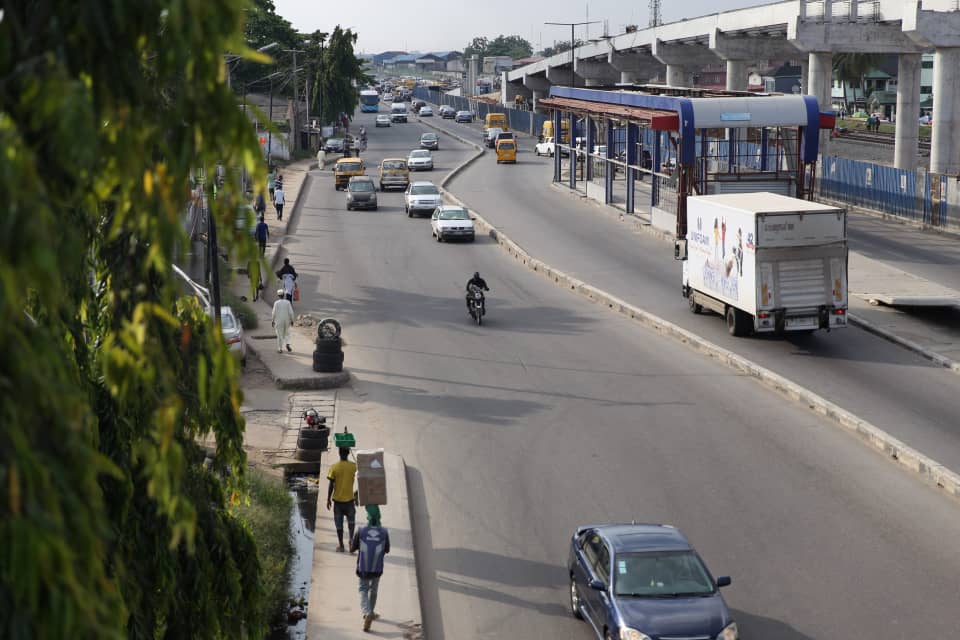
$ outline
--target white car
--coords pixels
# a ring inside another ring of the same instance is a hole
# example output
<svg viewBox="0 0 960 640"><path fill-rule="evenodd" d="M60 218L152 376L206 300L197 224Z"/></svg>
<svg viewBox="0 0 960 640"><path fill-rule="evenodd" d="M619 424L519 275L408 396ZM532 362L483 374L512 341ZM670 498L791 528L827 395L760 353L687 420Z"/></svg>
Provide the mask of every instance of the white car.
<svg viewBox="0 0 960 640"><path fill-rule="evenodd" d="M466 209L460 206L450 205L440 205L434 212L431 218L431 225L432 235L440 242L457 239L471 241L475 241L475 230L473 220Z"/></svg>
<svg viewBox="0 0 960 640"><path fill-rule="evenodd" d="M421 149L411 151L408 157L407 162L410 171L421 170L433 170L433 161L431 152L429 150Z"/></svg>
<svg viewBox="0 0 960 640"><path fill-rule="evenodd" d="M432 117L434 114L432 108L428 106L422 106L417 114L421 117Z"/></svg>
<svg viewBox="0 0 960 640"><path fill-rule="evenodd" d="M390 116L387 114L381 114L376 117L375 124L376 127L382 127L380 126L390 127L391 122L390 121Z"/></svg>
<svg viewBox="0 0 960 640"><path fill-rule="evenodd" d="M221 306L221 329L224 340L227 344L230 353L240 362L242 367L246 365L246 348L242 325L238 317L230 306Z"/></svg>
<svg viewBox="0 0 960 640"><path fill-rule="evenodd" d="M543 141L536 144L535 147L535 152L537 156L553 156L555 152L555 143L553 137L546 137Z"/></svg>
<svg viewBox="0 0 960 640"><path fill-rule="evenodd" d="M406 190L404 195L405 203L405 210L409 218L422 213L430 214L439 206L443 203L442 196L439 190L433 183L425 181L418 181L410 184Z"/></svg>

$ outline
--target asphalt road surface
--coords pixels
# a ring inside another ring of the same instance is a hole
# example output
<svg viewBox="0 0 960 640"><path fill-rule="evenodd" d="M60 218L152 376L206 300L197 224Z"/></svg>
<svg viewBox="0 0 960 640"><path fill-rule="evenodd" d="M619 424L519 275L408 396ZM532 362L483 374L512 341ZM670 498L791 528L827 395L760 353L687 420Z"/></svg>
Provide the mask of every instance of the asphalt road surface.
<svg viewBox="0 0 960 640"><path fill-rule="evenodd" d="M778 640L952 637L956 634L956 594L960 588L959 506L812 412L713 361L567 292L517 265L488 238L472 244L438 244L430 235L428 220L406 218L399 194L382 194L380 211L347 212L328 172L314 172L289 248L303 295L297 311L337 316L344 325L346 364L356 377L355 396L344 390L343 415L363 446L383 446L406 457L420 587L427 638L590 638L589 627L568 615L565 565L569 537L578 523L633 520L676 524L688 535L716 575L732 575L734 584L724 591L746 638ZM467 189L468 199L496 198L497 215L519 217L530 213L513 180L534 175L527 153L516 168L483 161L486 189ZM368 162L414 147L422 128L416 123L374 130L371 116L360 115L369 132ZM491 285L485 325L473 326L465 309L463 288L476 269ZM448 169L467 155L444 137L436 165ZM924 368L912 362L901 365L907 373Z"/></svg>
<svg viewBox="0 0 960 640"><path fill-rule="evenodd" d="M448 185L459 197L537 258L744 356L812 390L883 429L958 472L960 467L960 376L879 337L854 327L830 333L818 332L810 336L734 338L728 335L722 318L711 313L693 316L680 292L680 263L673 259L672 244L640 232L633 232L597 205L550 186L551 159L534 156L531 142L522 142L517 166L496 165L492 154L475 162ZM923 263L942 280L949 280L946 270L935 265L935 248L944 243L933 237L930 248L910 245L882 235L883 227L857 217L851 233L851 248L865 247L865 254L876 259L900 258L896 264ZM479 135L478 128L448 123L442 125L470 138ZM960 255L955 248L945 255Z"/></svg>

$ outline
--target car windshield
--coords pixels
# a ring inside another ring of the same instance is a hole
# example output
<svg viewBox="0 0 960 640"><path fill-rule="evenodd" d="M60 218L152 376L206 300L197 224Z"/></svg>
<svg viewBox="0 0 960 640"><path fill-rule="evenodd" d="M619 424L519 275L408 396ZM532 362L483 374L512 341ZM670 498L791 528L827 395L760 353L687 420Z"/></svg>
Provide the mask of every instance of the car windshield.
<svg viewBox="0 0 960 640"><path fill-rule="evenodd" d="M432 134L428 133L429 134L424 134L421 136L421 140L424 141L433 141L437 139L437 138L436 134Z"/></svg>
<svg viewBox="0 0 960 640"><path fill-rule="evenodd" d="M398 160L396 161L383 161L383 168L387 170L404 169L406 168L406 162Z"/></svg>
<svg viewBox="0 0 960 640"><path fill-rule="evenodd" d="M461 208L455 209L445 209L440 212L438 217L442 220L465 220L469 219L467 211Z"/></svg>
<svg viewBox="0 0 960 640"><path fill-rule="evenodd" d="M221 315L221 329L223 333L227 333L232 332L236 329L236 322L234 316L230 313L224 313L222 310Z"/></svg>
<svg viewBox="0 0 960 640"><path fill-rule="evenodd" d="M362 192L371 192L375 190L374 185L372 181L365 180L363 181L353 181L349 184L349 188L351 191Z"/></svg>
<svg viewBox="0 0 960 640"><path fill-rule="evenodd" d="M425 150L420 151L415 151L411 152L410 157L413 158L429 158L430 156L429 152Z"/></svg>
<svg viewBox="0 0 960 640"><path fill-rule="evenodd" d="M663 598L707 595L716 592L713 583L705 567L695 553L688 551L678 552L634 553L620 554L616 555L614 587L615 594L621 596L650 597L659 597Z"/></svg>
<svg viewBox="0 0 960 640"><path fill-rule="evenodd" d="M353 171L359 171L361 168L361 163L349 162L347 163L338 163L336 166L337 170L346 172Z"/></svg>
<svg viewBox="0 0 960 640"><path fill-rule="evenodd" d="M498 147L501 150L511 150L515 149L513 143L508 142L506 143L500 143Z"/></svg>
<svg viewBox="0 0 960 640"><path fill-rule="evenodd" d="M439 193L438 189L433 185L415 185L411 187L411 195L438 195Z"/></svg>

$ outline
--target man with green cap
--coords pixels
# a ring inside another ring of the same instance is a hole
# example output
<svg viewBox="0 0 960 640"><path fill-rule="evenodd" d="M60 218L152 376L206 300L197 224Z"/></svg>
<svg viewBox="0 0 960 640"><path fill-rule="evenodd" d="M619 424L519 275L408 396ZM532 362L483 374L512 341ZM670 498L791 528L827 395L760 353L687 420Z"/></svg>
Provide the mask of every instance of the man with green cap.
<svg viewBox="0 0 960 640"><path fill-rule="evenodd" d="M388 532L381 524L380 510L377 505L366 505L368 525L357 530L350 544L350 553L358 551L356 573L359 579L359 589L364 632L369 630L376 615L375 611L379 581L383 571L385 554L390 552L390 544Z"/></svg>

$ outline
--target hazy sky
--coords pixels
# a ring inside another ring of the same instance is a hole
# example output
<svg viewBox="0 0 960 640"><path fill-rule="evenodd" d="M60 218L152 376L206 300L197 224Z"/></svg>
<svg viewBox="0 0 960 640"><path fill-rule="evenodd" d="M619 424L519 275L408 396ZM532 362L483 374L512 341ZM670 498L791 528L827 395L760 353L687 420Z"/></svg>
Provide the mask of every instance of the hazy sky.
<svg viewBox="0 0 960 640"><path fill-rule="evenodd" d="M636 24L644 28L648 23L648 0L473 0L274 0L276 11L300 31L329 30L336 25L353 28L358 34L358 53L377 53L387 50L428 51L462 49L476 36L518 35L530 41L535 50L550 45L556 40L569 40L569 27L543 26L544 21L571 22L589 20L600 20L601 24L589 25L589 37L602 35L603 21L607 21L610 34L622 33L626 24ZM770 0L662 0L662 19L666 22L766 3ZM578 27L577 38L588 36L584 27Z"/></svg>

